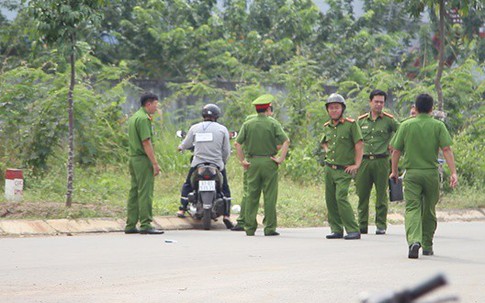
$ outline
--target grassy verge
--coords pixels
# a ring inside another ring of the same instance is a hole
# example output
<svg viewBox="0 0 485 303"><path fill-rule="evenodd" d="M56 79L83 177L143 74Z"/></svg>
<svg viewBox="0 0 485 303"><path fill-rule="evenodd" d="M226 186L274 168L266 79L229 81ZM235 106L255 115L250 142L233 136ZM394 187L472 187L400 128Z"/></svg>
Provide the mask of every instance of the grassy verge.
<svg viewBox="0 0 485 303"><path fill-rule="evenodd" d="M107 217L124 218L126 200L130 184L130 180L127 167L121 166L100 167L76 170L75 182L74 205L69 209L64 207L65 182L65 168L61 166L55 167L46 175L42 177L27 177L25 181L24 202L18 203L11 203L6 201L3 195L3 183L0 201L0 216L5 219L20 218L72 218ZM287 177L280 176L278 208L278 218L280 226L297 227L323 225L327 214L324 198L324 184L311 184L296 182ZM181 173L164 173L156 179L153 210L155 215L172 215L177 211L179 204L180 188L185 179L186 172ZM455 209L485 207L485 193L483 189L468 187L460 187L457 191L443 195L437 209ZM233 157L227 168L232 193L234 200L233 204L239 204L242 193L242 170ZM404 213L404 203L390 203L390 213ZM356 210L357 198L352 184L349 196L351 202ZM374 217L374 206L371 202L370 222ZM371 201L375 201L372 195Z"/></svg>

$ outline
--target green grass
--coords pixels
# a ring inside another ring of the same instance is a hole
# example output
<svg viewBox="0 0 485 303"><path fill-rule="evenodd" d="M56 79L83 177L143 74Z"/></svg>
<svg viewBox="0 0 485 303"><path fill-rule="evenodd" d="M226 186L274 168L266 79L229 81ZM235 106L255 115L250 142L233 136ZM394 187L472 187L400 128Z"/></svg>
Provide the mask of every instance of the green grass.
<svg viewBox="0 0 485 303"><path fill-rule="evenodd" d="M24 202L16 204L19 209L23 206L28 209L18 216L24 218L67 218L112 217L124 218L126 201L130 185L130 179L127 165L85 168L77 168L75 172L75 186L73 207L69 209L64 207L65 196L66 170L62 164L52 167L49 173L42 177L25 177ZM280 172L279 197L277 206L278 212L278 222L280 226L296 227L324 225L327 214L324 197L324 184L303 183L294 181L287 177L283 176L283 168ZM153 209L155 215L174 215L179 206L180 190L188 169L188 155L177 155L182 158L178 160L177 166L186 166L179 172L162 172L161 176L156 178ZM438 209L456 209L485 207L485 191L481 188L476 188L463 186L450 193L445 194L438 205ZM242 193L242 167L236 162L235 157L231 157L227 170L233 198L233 204L239 204ZM404 203L390 203L389 213L404 213ZM349 198L356 211L357 199L354 186L352 182ZM371 198L370 213L370 222L374 221L374 191ZM0 206L7 204L3 194L3 184L0 199Z"/></svg>

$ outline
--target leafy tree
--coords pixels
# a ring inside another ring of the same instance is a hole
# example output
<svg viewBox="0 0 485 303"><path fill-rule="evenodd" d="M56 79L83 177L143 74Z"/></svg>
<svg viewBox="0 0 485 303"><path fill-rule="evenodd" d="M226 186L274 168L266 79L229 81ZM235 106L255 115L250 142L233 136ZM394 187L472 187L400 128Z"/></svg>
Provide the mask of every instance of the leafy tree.
<svg viewBox="0 0 485 303"><path fill-rule="evenodd" d="M461 16L467 16L470 10L479 10L483 9L483 5L482 1L472 0L455 0L451 1L439 0L399 0L405 3L409 12L413 17L418 18L423 11L428 7L429 9L438 11L438 42L437 40L438 48L438 66L434 80L434 83L438 98L438 109L443 112L443 93L441 81L445 64L445 36L446 24L450 22L446 11L454 10Z"/></svg>
<svg viewBox="0 0 485 303"><path fill-rule="evenodd" d="M245 39L245 35L249 32L248 16L247 9L247 0L225 0L222 12L222 19L224 23L224 31L227 38L233 38L231 39L241 40Z"/></svg>
<svg viewBox="0 0 485 303"><path fill-rule="evenodd" d="M73 106L74 108L73 94L76 82L75 66L76 58L76 49L78 42L91 33L94 25L99 23L101 18L100 9L104 0L30 0L28 4L28 8L36 23L36 31L42 40L49 44L57 46L62 53L69 57L70 67L70 82L67 96L69 124L68 148L67 181L66 206L70 207L72 203L72 199L74 176L74 117Z"/></svg>
<svg viewBox="0 0 485 303"><path fill-rule="evenodd" d="M48 157L58 144L59 136L63 131L63 123L60 108L54 104L56 100L52 92L53 86L53 76L45 74L42 70L20 67L4 73L0 75L0 117L2 124L0 135L2 143L2 158L7 157L9 163L30 168L37 173L46 167Z"/></svg>
<svg viewBox="0 0 485 303"><path fill-rule="evenodd" d="M298 142L298 138L304 138L308 137L309 131L313 131L315 127L311 122L322 123L322 120L314 120L308 111L315 102L322 105L322 99L325 94L324 85L326 79L322 77L318 74L318 67L316 62L300 56L294 56L291 60L280 66L274 67L271 73L275 75L270 79L284 86L287 93L282 102L278 102L278 107L284 108L287 112L289 120L286 126L289 132L289 137L294 138L294 142Z"/></svg>

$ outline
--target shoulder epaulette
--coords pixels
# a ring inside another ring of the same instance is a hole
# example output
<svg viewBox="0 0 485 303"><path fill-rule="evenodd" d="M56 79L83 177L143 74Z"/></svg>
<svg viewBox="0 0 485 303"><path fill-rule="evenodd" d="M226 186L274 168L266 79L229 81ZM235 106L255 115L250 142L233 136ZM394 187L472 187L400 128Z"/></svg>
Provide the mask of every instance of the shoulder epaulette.
<svg viewBox="0 0 485 303"><path fill-rule="evenodd" d="M365 113L367 114L364 114L358 117L358 120L360 120L368 117L369 115L369 113Z"/></svg>
<svg viewBox="0 0 485 303"><path fill-rule="evenodd" d="M345 120L349 122L353 122L351 123L355 122L355 120L351 118L346 117Z"/></svg>
<svg viewBox="0 0 485 303"><path fill-rule="evenodd" d="M328 126L330 123L330 121L326 121L328 122L324 123L324 126Z"/></svg>
<svg viewBox="0 0 485 303"><path fill-rule="evenodd" d="M395 118L394 117L393 115L386 112L382 112L383 114L384 115L391 118Z"/></svg>

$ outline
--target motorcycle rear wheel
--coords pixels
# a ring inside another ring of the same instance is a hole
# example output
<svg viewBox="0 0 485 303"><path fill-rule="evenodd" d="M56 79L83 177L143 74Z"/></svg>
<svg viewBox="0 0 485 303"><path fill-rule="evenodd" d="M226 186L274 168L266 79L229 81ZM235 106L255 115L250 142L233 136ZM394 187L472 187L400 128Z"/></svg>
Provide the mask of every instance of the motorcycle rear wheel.
<svg viewBox="0 0 485 303"><path fill-rule="evenodd" d="M210 230L212 217L211 213L211 209L204 209L203 211L203 215L202 219L203 227L205 230Z"/></svg>

